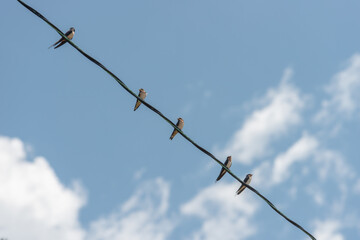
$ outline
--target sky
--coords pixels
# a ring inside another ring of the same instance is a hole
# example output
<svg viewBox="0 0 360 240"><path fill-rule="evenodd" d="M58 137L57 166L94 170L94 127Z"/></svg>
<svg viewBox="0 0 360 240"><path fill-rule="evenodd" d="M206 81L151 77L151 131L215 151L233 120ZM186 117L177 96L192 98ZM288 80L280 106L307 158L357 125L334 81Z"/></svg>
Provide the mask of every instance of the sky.
<svg viewBox="0 0 360 240"><path fill-rule="evenodd" d="M231 154L233 161L231 170L241 178L253 173L251 185L273 202L278 208L320 240L358 239L360 235L360 166L358 137L360 133L360 62L359 1L212 1L62 1L29 0L24 1L41 13L64 32L74 26L76 30L73 42L112 71L135 92L141 87L148 93L146 100L175 122L179 116L184 119L184 133L222 160ZM227 239L309 239L304 233L287 222L249 189L235 197L239 184L228 174L215 184L220 168L218 164L194 147L179 134L170 142L172 127L142 104L134 113L135 99L126 92L107 74L67 44L55 50L47 48L59 39L59 35L47 24L13 0L0 3L0 101L0 239L71 239L75 240L122 239L194 239L198 240Z"/></svg>

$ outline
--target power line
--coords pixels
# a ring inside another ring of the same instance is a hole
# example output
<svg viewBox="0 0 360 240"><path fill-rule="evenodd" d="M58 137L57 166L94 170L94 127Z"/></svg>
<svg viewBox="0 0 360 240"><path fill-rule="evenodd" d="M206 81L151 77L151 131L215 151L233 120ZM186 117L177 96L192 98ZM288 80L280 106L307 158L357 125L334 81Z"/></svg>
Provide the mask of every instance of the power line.
<svg viewBox="0 0 360 240"><path fill-rule="evenodd" d="M174 123L154 107L142 99L136 94L128 88L126 84L122 81L114 74L103 65L95 59L86 53L65 36L63 32L58 29L58 28L42 15L34 9L26 4L20 0L16 0L21 4L52 27L60 35L72 46L83 55L88 59L100 67L116 80L125 90L137 99L151 110L157 114L161 117L173 127L187 140L197 148L217 162L220 165L234 178L238 181L243 184L252 191L265 201L270 207L289 222L298 228L310 237L311 239L316 240L312 235L301 226L289 218L279 210L264 196L251 186L247 184L239 178L233 173L219 160L211 153L199 145L194 141L186 135L184 134L182 130L177 127Z"/></svg>

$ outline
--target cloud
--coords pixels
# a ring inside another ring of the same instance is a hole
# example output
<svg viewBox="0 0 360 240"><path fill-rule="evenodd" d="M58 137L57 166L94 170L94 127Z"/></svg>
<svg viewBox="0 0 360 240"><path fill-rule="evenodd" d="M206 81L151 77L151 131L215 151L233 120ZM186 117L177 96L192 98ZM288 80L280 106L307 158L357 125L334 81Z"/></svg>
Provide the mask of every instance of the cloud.
<svg viewBox="0 0 360 240"><path fill-rule="evenodd" d="M82 188L76 181L71 188L62 184L45 158L37 157L31 162L27 160L26 148L21 140L4 137L0 137L0 221L1 236L10 239L48 239L49 235L53 239L93 240L98 239L170 239L174 229L185 219L190 218L200 219L200 225L196 226L192 233L183 233L191 239L217 239L225 237L229 239L244 239L258 234L255 215L259 210L257 197L246 191L239 197L235 197L235 192L239 185L235 184L219 183L206 187L171 213L169 209L170 184L161 178L144 182L128 200L111 213L92 222L88 230L81 228L78 219L79 212L86 202ZM315 201L319 210L323 209L332 218L322 221L314 221L315 235L320 239L340 240L344 238L340 231L346 228L341 223L349 209L348 198L360 193L360 183L355 172L338 151L326 148L326 139L313 126L309 126L314 132L305 131L283 151L266 161L261 162L253 171L254 175L252 185L261 186L263 191L266 186L282 186L295 203L297 196L305 193L306 200ZM274 140L280 139L286 135L290 129L298 126L306 116L302 115L306 100L297 88L290 83L292 69L286 69L282 80L276 88L269 89L261 101L261 106L251 112L243 124L226 145L223 155L232 155L234 160L243 163L251 163L260 158L269 155ZM358 87L358 76L360 65L360 55L355 55L345 70L337 74L327 89L331 97L324 101L317 115L323 117L339 117L342 113L350 117L358 108L355 91ZM141 169L133 175L135 180L142 180L145 169ZM285 203L290 202L289 198L284 198ZM357 220L357 213L353 213Z"/></svg>
<svg viewBox="0 0 360 240"><path fill-rule="evenodd" d="M287 193L292 198L285 198L281 205L289 206L290 200L294 203L304 204L304 201L309 201L309 207L319 209L319 213L340 221L323 221L323 227L317 221L316 230L321 239L344 239L340 232L344 227L339 224L351 211L357 217L358 213L354 213L352 205L360 191L360 180L356 181L358 179L356 169L352 167L335 144L344 139L335 139L336 133L342 130L341 122L344 118L354 116L359 111L360 93L360 55L356 54L350 60L345 69L336 74L326 89L331 96L322 102L321 108L317 109L317 120L327 122L329 119L336 123L330 126L322 123L321 128L312 120L313 116L306 115L303 110L307 101L296 87L292 86L289 82L291 73L290 69L277 88L269 90L263 100L264 105L251 113L229 141L224 150L219 152L228 155L232 155L235 160L242 163L252 163L259 158L266 159L256 166L253 170L254 175L252 183L255 187L263 190L267 187L273 193L275 187ZM303 134L290 144L284 142L284 137L289 130L300 125ZM274 146L274 140L281 139L282 145L288 145L286 150L276 152L274 157L269 154ZM314 96L312 101L322 101ZM330 142L328 137L332 137Z"/></svg>
<svg viewBox="0 0 360 240"><path fill-rule="evenodd" d="M141 168L135 172L133 176L133 179L136 180L140 180L143 176L146 171L146 170L145 168Z"/></svg>
<svg viewBox="0 0 360 240"><path fill-rule="evenodd" d="M325 199L324 193L322 189L319 184L310 184L306 187L306 191L314 201L315 203L321 206L324 205Z"/></svg>
<svg viewBox="0 0 360 240"><path fill-rule="evenodd" d="M316 154L313 168L315 169L319 180L313 184L316 188L315 193L307 192L316 199L313 200L317 201L316 196L320 194L325 195L326 203L330 205L331 203L331 213L339 216L344 214L346 210L347 199L353 197L349 194L349 190L353 184L356 178L356 174L352 168L342 156L339 152L329 149L320 149ZM324 189L331 189L331 191L324 192L323 188Z"/></svg>
<svg viewBox="0 0 360 240"><path fill-rule="evenodd" d="M313 157L319 145L318 140L313 136L305 132L298 140L294 143L284 152L279 154L274 158L273 162L267 161L264 162L254 169L254 175L257 178L253 178L253 184L256 186L270 186L279 184L285 182L289 177L293 176L292 171L294 169L293 165L307 160L311 157Z"/></svg>
<svg viewBox="0 0 360 240"><path fill-rule="evenodd" d="M304 98L295 87L291 85L289 81L292 75L292 69L286 69L284 75L278 88L269 90L262 101L265 105L261 108L256 110L248 117L243 125L234 135L225 148L223 155L233 155L233 160L249 164L255 159L263 156L268 152L270 142L286 133L290 127L297 125L301 120L301 110L303 109L305 102Z"/></svg>
<svg viewBox="0 0 360 240"><path fill-rule="evenodd" d="M284 181L290 177L290 170L291 166L297 162L303 161L310 157L315 151L318 146L318 142L316 138L306 133L304 133L302 137L289 148L286 152L281 154L276 157L274 162L272 178L272 182L276 184Z"/></svg>
<svg viewBox="0 0 360 240"><path fill-rule="evenodd" d="M235 197L235 192L239 186L239 184L216 183L218 184L210 186L200 192L193 198L181 206L181 212L184 216L197 217L202 220L202 224L200 228L194 232L190 239L205 239L209 240L216 239L222 239L225 235L227 239L244 239L256 233L256 225L250 222L252 217L258 209L258 203L248 195L246 191L242 193L242 195Z"/></svg>
<svg viewBox="0 0 360 240"><path fill-rule="evenodd" d="M339 152L329 149L324 149L324 148L316 153L315 158L315 163L317 164L316 169L317 169L319 178L324 181L330 177L330 176L336 179L339 183L343 183L343 181L347 180L354 178L356 174L351 168L346 161Z"/></svg>
<svg viewBox="0 0 360 240"><path fill-rule="evenodd" d="M24 143L19 139L0 136L0 230L1 236L10 239L52 239L56 240L70 239L74 240L93 239L150 239L159 240L166 239L172 231L176 224L176 220L167 217L169 203L170 185L161 178L145 182L120 208L109 215L92 222L90 229L86 231L81 226L78 219L79 212L86 202L84 191L78 182L74 182L72 188L64 187L44 157L36 157L33 162L26 160L26 154Z"/></svg>
<svg viewBox="0 0 360 240"><path fill-rule="evenodd" d="M324 181L331 177L336 180L339 186L346 183L347 181L355 178L356 174L341 155L338 151L329 149L323 146L323 142L305 131L300 138L296 141L284 152L277 155L273 161L264 161L259 166L254 169L254 176L258 176L252 180L255 186L264 185L270 186L275 184L279 184L286 181L290 176L294 176L294 164L306 161L306 164L301 164L297 169L298 174L306 175L307 169L312 169L316 171L316 175L320 181ZM303 169L300 172L299 169Z"/></svg>
<svg viewBox="0 0 360 240"><path fill-rule="evenodd" d="M44 157L36 157L33 162L27 161L25 148L23 142L16 138L0 137L0 211L1 215L0 220L1 237L9 239L49 239L49 235L53 239L72 239L77 240L84 239L85 234L78 221L78 215L81 208L85 203L85 197L82 189L79 183L74 183L72 188L65 187L59 180L53 170Z"/></svg>
<svg viewBox="0 0 360 240"><path fill-rule="evenodd" d="M335 75L332 81L326 88L327 93L331 96L329 99L323 101L321 109L315 117L316 122L320 122L327 121L336 117L341 117L345 116L350 117L359 107L359 103L360 97L359 98L360 89L360 54L356 54L351 57L347 66L344 70L340 72Z"/></svg>
<svg viewBox="0 0 360 240"><path fill-rule="evenodd" d="M104 240L108 239L112 239L153 240L159 240L166 239L172 231L176 224L176 221L167 217L167 214L169 206L169 201L170 187L168 183L161 178L157 178L157 179L144 183L134 194L131 198L122 205L119 210L92 223L89 231L88 238L92 240L96 239L100 239Z"/></svg>
<svg viewBox="0 0 360 240"><path fill-rule="evenodd" d="M339 220L331 219L326 219L328 220L321 221L317 220L314 224L315 226L314 235L316 239L321 240L344 240L344 236L338 231L342 228L341 222Z"/></svg>
<svg viewBox="0 0 360 240"><path fill-rule="evenodd" d="M357 179L357 180L354 185L353 188L354 193L356 194L360 194L360 179Z"/></svg>
<svg viewBox="0 0 360 240"><path fill-rule="evenodd" d="M305 132L300 138L296 141L284 152L277 155L273 161L265 161L255 168L254 172L253 185L256 187L272 187L281 184L286 184L289 189L288 194L294 198L296 197L298 190L304 190L313 200L318 206L327 206L332 210L331 212L338 215L343 213L345 209L347 200L349 196L349 188L356 176L356 174L339 152L326 148L321 140ZM309 182L309 176L311 176L312 181ZM331 191L327 191L324 189L331 189ZM299 189L300 186L305 189ZM356 191L355 185L353 190Z"/></svg>

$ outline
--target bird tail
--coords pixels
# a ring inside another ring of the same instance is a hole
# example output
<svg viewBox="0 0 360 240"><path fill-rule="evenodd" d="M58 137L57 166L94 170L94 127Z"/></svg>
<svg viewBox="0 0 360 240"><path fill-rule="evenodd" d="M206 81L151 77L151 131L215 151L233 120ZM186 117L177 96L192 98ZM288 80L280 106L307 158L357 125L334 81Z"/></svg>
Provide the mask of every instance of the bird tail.
<svg viewBox="0 0 360 240"><path fill-rule="evenodd" d="M49 45L48 49L58 44L62 39L59 40L50 46Z"/></svg>
<svg viewBox="0 0 360 240"><path fill-rule="evenodd" d="M66 43L65 39L64 41L60 42L60 44L53 48L55 49L61 46Z"/></svg>
<svg viewBox="0 0 360 240"><path fill-rule="evenodd" d="M236 193L238 195L245 190L245 187L242 187L238 189Z"/></svg>

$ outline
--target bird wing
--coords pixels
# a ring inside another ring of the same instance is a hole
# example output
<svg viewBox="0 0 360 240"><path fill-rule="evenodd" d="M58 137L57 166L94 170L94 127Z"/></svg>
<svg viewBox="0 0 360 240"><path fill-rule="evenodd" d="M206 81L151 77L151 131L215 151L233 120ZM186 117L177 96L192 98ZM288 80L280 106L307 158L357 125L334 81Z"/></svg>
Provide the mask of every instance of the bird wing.
<svg viewBox="0 0 360 240"><path fill-rule="evenodd" d="M64 35L68 37L72 32L72 30L68 30Z"/></svg>
<svg viewBox="0 0 360 240"><path fill-rule="evenodd" d="M236 193L237 193L238 196L246 187L246 186L242 184L239 189L238 189Z"/></svg>
<svg viewBox="0 0 360 240"><path fill-rule="evenodd" d="M218 177L217 177L216 181L218 181L225 175L226 171L223 167L222 167Z"/></svg>
<svg viewBox="0 0 360 240"><path fill-rule="evenodd" d="M174 131L173 130L171 137L170 135L170 139L171 141L178 132L175 128Z"/></svg>
<svg viewBox="0 0 360 240"><path fill-rule="evenodd" d="M137 99L134 109L134 111L140 106L141 102L138 100Z"/></svg>
<svg viewBox="0 0 360 240"><path fill-rule="evenodd" d="M226 172L225 167L224 169L222 166L222 168L217 179L215 180L218 181L226 174ZM225 160L224 165L228 168L230 168L231 164L231 161L230 164L228 159L226 159L226 162Z"/></svg>

